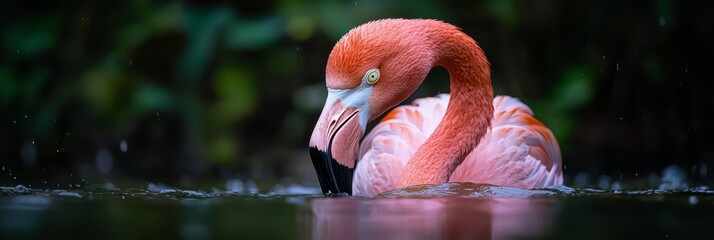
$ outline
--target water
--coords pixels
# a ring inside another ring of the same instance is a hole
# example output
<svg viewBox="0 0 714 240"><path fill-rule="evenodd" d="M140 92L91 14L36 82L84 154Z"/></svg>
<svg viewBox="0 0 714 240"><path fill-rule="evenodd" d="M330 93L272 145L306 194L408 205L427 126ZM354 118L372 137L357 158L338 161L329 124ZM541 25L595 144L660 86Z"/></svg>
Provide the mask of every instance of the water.
<svg viewBox="0 0 714 240"><path fill-rule="evenodd" d="M486 185L453 183L414 187L392 191L373 198L356 197L326 198L316 193L318 189L299 185L277 186L267 192L250 193L247 185L229 181L224 188L207 191L179 189L160 184L151 183L139 188L118 189L112 184L68 190L35 189L22 186L0 187L0 231L4 239L29 238L154 239L205 239L209 238L254 239L540 239L629 239L633 238L672 239L687 239L706 238L714 233L714 192L704 187L679 190L618 190L610 191L561 187L536 190L527 190Z"/></svg>

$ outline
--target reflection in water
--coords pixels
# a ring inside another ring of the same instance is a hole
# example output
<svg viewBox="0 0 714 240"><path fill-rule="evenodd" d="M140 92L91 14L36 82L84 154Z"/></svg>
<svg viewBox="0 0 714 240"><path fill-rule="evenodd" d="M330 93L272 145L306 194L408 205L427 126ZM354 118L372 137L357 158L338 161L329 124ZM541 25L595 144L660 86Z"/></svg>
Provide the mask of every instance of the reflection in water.
<svg viewBox="0 0 714 240"><path fill-rule="evenodd" d="M13 187L0 187L0 239L56 238L121 239L319 239L522 239L710 239L714 234L714 191L705 186L676 191L654 189L609 191L560 187L537 190L527 190L483 185L446 183L438 185L410 187L391 192L375 198L325 198L320 194L297 194L301 192L319 193L319 190L296 186L275 186L275 191L266 194L250 195L229 190L214 189L210 191L179 189L160 184L147 184L145 188L125 189L109 184L90 189L61 190L28 188L21 185Z"/></svg>
<svg viewBox="0 0 714 240"><path fill-rule="evenodd" d="M467 198L463 197L395 198L390 197L369 199L353 198L330 198L314 199L310 202L307 216L302 222L303 236L312 239L474 239L506 239L539 237L549 229L555 206L559 200L555 198L540 198L536 197L518 198Z"/></svg>
<svg viewBox="0 0 714 240"><path fill-rule="evenodd" d="M23 239L38 238L39 234L37 230L42 225L47 214L47 211L51 205L51 199L45 196L25 195L18 195L5 198L0 198L0 227L0 236L7 237L8 235ZM6 234L8 229L14 230L13 234Z"/></svg>

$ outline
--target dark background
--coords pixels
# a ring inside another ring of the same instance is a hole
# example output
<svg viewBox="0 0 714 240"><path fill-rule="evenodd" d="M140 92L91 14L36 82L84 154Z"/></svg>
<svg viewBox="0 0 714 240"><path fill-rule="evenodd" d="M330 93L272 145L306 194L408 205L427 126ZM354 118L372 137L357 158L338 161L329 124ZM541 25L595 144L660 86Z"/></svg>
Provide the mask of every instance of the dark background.
<svg viewBox="0 0 714 240"><path fill-rule="evenodd" d="M53 188L90 182L133 180L164 182L168 184L193 185L204 180L237 178L260 182L281 182L317 185L307 151L307 141L324 102L324 66L332 46L348 30L367 21L383 18L437 18L456 25L479 42L491 62L495 93L516 96L534 109L536 116L552 129L559 141L565 165L566 183L578 186L594 185L605 176L639 187L672 172L686 175L691 185L712 184L714 167L713 131L709 121L714 102L712 67L714 25L711 1L523 1L491 0L487 1L315 1L229 1L199 2L4 1L0 6L0 182L4 185L27 184ZM448 73L436 68L413 97L425 97L448 91Z"/></svg>

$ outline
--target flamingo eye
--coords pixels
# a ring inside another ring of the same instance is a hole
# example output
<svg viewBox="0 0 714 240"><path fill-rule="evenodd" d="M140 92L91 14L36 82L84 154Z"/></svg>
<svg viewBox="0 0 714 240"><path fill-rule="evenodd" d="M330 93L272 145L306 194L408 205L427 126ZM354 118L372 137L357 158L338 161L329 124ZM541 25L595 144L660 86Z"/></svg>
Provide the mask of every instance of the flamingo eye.
<svg viewBox="0 0 714 240"><path fill-rule="evenodd" d="M367 81L365 82L371 85L374 84L378 81L380 77L380 73L379 69L369 69L363 78L363 81Z"/></svg>

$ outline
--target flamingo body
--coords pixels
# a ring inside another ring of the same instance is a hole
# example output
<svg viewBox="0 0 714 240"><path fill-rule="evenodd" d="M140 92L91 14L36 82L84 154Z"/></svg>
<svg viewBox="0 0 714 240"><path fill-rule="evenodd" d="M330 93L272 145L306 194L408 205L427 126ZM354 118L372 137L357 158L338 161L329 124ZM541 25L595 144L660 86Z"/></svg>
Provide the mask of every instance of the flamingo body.
<svg viewBox="0 0 714 240"><path fill-rule="evenodd" d="M491 82L490 65L483 51L473 39L455 26L441 21L425 19L385 19L367 23L352 29L335 44L327 62L325 79L328 94L325 105L310 138L310 155L325 195L343 195L348 194L373 195L389 190L415 185L441 183L451 181L485 183L511 187L536 188L562 183L561 159L558 145L550 130L533 117L533 112L517 99L504 96L494 98ZM416 100L413 105L399 107L387 114L379 125L360 142L368 123L405 100L415 91L433 67L444 67L450 74L451 94Z"/></svg>
<svg viewBox="0 0 714 240"><path fill-rule="evenodd" d="M449 180L451 182L471 182L523 188L541 188L562 183L561 157L558 144L550 130L535 118L530 108L515 98L507 96L499 96L493 99L494 111L492 125L476 148L468 154L462 163L454 171ZM435 97L417 99L410 105L399 106L386 115L383 119L364 139L361 145L358 163L354 174L353 191L355 195L374 195L394 189L398 180L409 160L440 123L449 103L450 94L441 94Z"/></svg>

